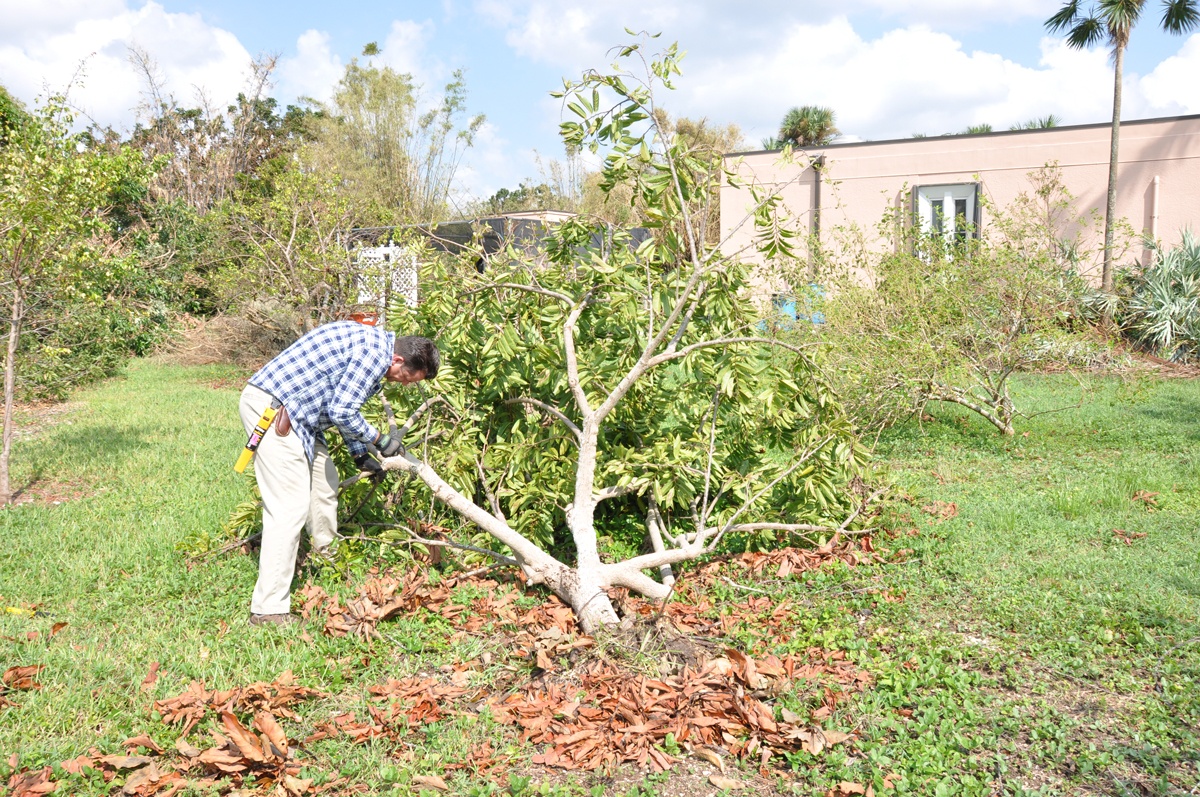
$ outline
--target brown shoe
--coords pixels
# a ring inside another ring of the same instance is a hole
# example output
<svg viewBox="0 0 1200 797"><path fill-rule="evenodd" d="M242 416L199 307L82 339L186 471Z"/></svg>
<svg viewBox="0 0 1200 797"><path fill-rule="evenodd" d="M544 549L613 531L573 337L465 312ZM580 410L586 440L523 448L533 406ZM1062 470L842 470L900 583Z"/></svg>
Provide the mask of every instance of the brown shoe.
<svg viewBox="0 0 1200 797"><path fill-rule="evenodd" d="M249 624L253 626L273 625L282 626L289 626L297 623L301 620L297 615L288 613L286 614L251 614L249 620Z"/></svg>

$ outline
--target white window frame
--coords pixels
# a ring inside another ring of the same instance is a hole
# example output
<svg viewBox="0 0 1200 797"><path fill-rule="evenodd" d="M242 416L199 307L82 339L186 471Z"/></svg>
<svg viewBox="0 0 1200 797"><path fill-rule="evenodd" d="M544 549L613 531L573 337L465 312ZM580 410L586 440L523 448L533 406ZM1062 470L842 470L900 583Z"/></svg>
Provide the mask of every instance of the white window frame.
<svg viewBox="0 0 1200 797"><path fill-rule="evenodd" d="M981 182L966 183L934 184L918 186L912 191L913 215L914 221L922 234L931 236L940 233L948 244L957 237L960 214L955 212L957 201L965 200L965 212L963 216L968 226L967 231L970 238L979 239L981 229L979 200L982 190ZM935 209L941 212L940 232L935 217Z"/></svg>

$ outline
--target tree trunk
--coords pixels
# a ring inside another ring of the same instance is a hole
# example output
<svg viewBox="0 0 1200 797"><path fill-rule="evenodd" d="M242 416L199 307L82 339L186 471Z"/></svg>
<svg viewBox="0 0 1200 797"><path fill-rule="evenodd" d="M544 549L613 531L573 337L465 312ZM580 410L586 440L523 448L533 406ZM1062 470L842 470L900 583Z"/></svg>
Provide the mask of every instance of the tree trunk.
<svg viewBox="0 0 1200 797"><path fill-rule="evenodd" d="M607 592L608 586L625 586L652 597L661 599L658 589L662 586L638 572L631 572L619 565L602 565L597 554L591 564L571 569L513 530L510 525L475 504L448 484L427 464L410 454L383 459L384 470L398 470L416 475L430 488L435 498L480 527L511 549L530 584L544 584L573 609L581 628L585 633L593 634L602 626L616 624L619 620ZM585 521L590 528L591 515L588 511Z"/></svg>
<svg viewBox="0 0 1200 797"><path fill-rule="evenodd" d="M647 515L647 523L648 531L654 551L661 554L665 549L662 533L663 529L662 517L652 488L649 497L649 509ZM675 580L672 569L670 564L664 564L658 569L663 584L669 587L674 586Z"/></svg>
<svg viewBox="0 0 1200 797"><path fill-rule="evenodd" d="M15 289L14 293L5 365L3 430L0 451L0 505L8 506L12 500L10 477L10 458L13 428L13 414L15 387L15 361L23 314L23 297L20 289Z"/></svg>
<svg viewBox="0 0 1200 797"><path fill-rule="evenodd" d="M591 635L604 626L617 624L619 619L607 593L608 584L604 583L599 572L594 569L585 570L580 568L573 569L564 567L558 572L559 578L547 582L547 586L573 608L577 621L584 633Z"/></svg>
<svg viewBox="0 0 1200 797"><path fill-rule="evenodd" d="M1104 241L1104 255L1102 271L1102 290L1106 293L1113 292L1113 237L1115 218L1115 207L1118 178L1118 157L1122 88L1124 43L1118 41L1114 49L1115 79L1111 134L1110 164L1108 182ZM1111 320L1106 314L1106 325Z"/></svg>

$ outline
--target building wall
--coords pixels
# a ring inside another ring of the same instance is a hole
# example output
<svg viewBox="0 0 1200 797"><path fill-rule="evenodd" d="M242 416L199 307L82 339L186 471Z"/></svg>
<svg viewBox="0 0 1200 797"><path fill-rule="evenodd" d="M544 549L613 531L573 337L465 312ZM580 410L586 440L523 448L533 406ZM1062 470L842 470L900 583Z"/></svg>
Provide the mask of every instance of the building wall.
<svg viewBox="0 0 1200 797"><path fill-rule="evenodd" d="M796 151L794 164L780 164L778 152L753 152L727 156L727 163L737 163L743 179L779 189L789 212L811 231L819 222L814 212L820 193L819 236L823 245L836 247L847 228L854 226L863 231L870 248L880 249L885 245L876 228L889 208L907 210L905 191L919 185L980 182L984 196L996 207L1005 207L1022 192L1031 192L1030 173L1049 163L1058 162L1065 186L1075 198L1074 211L1086 217L1095 209L1101 221L1099 229L1084 232L1089 237L1102 236L1110 145L1110 125L1102 124L1037 130L835 145ZM1183 228L1191 224L1200 233L1200 116L1125 122L1121 126L1117 215L1126 219L1138 235L1152 229L1154 178L1159 177L1156 235L1167 244L1177 243ZM752 202L749 190L726 185L721 190L722 248L727 254L749 246L754 228L748 222L735 231ZM825 155L820 188L807 159ZM1140 244L1135 244L1125 260L1147 257Z"/></svg>

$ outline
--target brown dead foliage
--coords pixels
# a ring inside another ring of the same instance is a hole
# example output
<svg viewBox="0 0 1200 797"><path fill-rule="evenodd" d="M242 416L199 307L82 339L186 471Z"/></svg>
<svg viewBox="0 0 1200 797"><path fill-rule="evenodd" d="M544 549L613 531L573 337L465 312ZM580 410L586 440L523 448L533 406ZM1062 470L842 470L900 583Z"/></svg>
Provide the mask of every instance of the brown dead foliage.
<svg viewBox="0 0 1200 797"><path fill-rule="evenodd" d="M922 507L922 511L938 519L938 523L956 517L958 513L958 508L956 503L936 500L929 505Z"/></svg>
<svg viewBox="0 0 1200 797"><path fill-rule="evenodd" d="M298 685L291 671L286 671L273 683L258 682L246 686L228 690L207 690L201 682L193 681L185 692L175 697L153 702L153 707L167 723L183 725L182 734L185 738L190 731L209 709L219 713L258 711L266 711L293 719L299 719L288 707L295 703L313 697L324 696L317 690Z"/></svg>
<svg viewBox="0 0 1200 797"><path fill-rule="evenodd" d="M316 789L312 780L299 778L302 766L296 750L279 723L276 715L299 719L288 707L300 700L322 694L297 684L289 671L272 683L257 683L225 691L209 691L196 681L182 695L153 703L165 722L185 726L170 751L145 734L125 740L126 754L104 755L94 747L86 754L60 763L61 768L75 775L93 769L108 783L123 777L123 784L112 792L131 797L171 797L183 789L228 791L240 787L252 775L255 793L279 797L299 797L338 788L347 782L341 778ZM15 771L6 783L12 797L29 797L55 792L59 786L50 767L37 770ZM223 733L213 730L203 749L187 741L187 734L209 709L218 715ZM234 712L254 716L248 728ZM15 757L8 762L16 769L17 761Z"/></svg>
<svg viewBox="0 0 1200 797"><path fill-rule="evenodd" d="M306 742L341 735L357 743L383 738L399 743L426 724L487 707L499 722L517 727L523 741L545 746L532 761L548 766L587 770L633 763L663 772L678 760L663 750L668 732L682 749L750 759L763 766L775 755L800 750L817 753L850 737L819 725L847 694L871 685L871 676L837 652L814 650L782 659L770 654L758 660L718 643L740 623L750 621L769 643L787 642L801 607L751 595L743 601L715 604L702 588L717 579L723 568L742 568L752 575L784 578L837 559L853 565L878 558L869 539L831 543L818 550L785 549L768 553L746 553L707 564L686 575L666 604L654 604L620 590L610 591L624 618L621 628L601 641L578 633L572 610L552 595L528 610L518 606L523 584L473 578L476 596L467 604L456 601L453 581L430 585L421 571L380 575L365 582L345 604L311 584L302 590L304 616L322 623L326 634L379 638L378 624L390 617L424 608L447 619L459 636L489 631L508 660L500 675L476 678L488 663L476 660L442 668L449 680L430 678L393 679L369 689L373 699L366 718L347 712L319 725ZM822 703L807 718L782 709L778 719L771 703L801 679L818 685ZM605 656L618 650L653 651L660 662L658 677L635 670L635 664ZM472 751L472 760L455 765L478 773L497 763L486 751Z"/></svg>
<svg viewBox="0 0 1200 797"><path fill-rule="evenodd" d="M839 560L851 566L882 560L870 537L864 537L854 540L843 540L836 537L820 547L809 549L788 547L766 552L749 552L727 557L720 557L697 568L694 583L703 586L712 585L723 563L728 562L747 569L752 574L758 576L770 575L781 579L796 574L817 569L835 560Z"/></svg>
<svg viewBox="0 0 1200 797"><path fill-rule="evenodd" d="M788 688L799 664L793 655L782 661L771 655L759 663L735 650L726 650L727 656L711 660L699 672L685 666L679 674L657 678L630 672L610 662L592 661L583 668L580 687L532 683L521 693L510 696L491 705L497 720L522 727L522 740L548 745L543 753L533 757L534 764L589 770L630 762L664 772L677 760L660 749L669 732L684 750L698 746L741 758L757 758L764 767L774 754L802 749L814 753L850 738L847 734L826 730L793 713L779 721L766 701ZM851 689L870 682L869 675L852 667L841 670L808 663L799 665L801 675L816 676L821 672L850 676L843 686Z"/></svg>
<svg viewBox="0 0 1200 797"><path fill-rule="evenodd" d="M0 677L0 709L16 705L12 700L8 699L7 695L17 691L36 689L40 689L41 685L35 679L45 665L11 666Z"/></svg>

